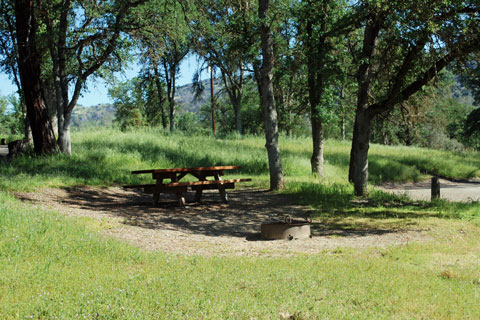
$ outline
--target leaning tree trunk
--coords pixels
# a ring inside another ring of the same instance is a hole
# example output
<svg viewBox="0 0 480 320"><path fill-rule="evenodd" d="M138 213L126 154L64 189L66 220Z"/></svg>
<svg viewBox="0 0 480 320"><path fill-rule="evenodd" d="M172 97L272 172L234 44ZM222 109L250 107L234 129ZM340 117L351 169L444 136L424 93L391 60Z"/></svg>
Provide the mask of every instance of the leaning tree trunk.
<svg viewBox="0 0 480 320"><path fill-rule="evenodd" d="M275 107L273 89L273 69L274 65L273 44L270 27L265 20L268 14L269 0L259 0L259 18L262 20L260 28L261 36L261 44L263 60L262 66L260 70L260 89L261 102L264 113L264 119L266 138L266 146L268 155L270 175L270 189L277 190L284 188L284 178L280 155L280 151L278 143L278 137L277 112Z"/></svg>
<svg viewBox="0 0 480 320"><path fill-rule="evenodd" d="M31 127L35 153L38 155L51 153L56 151L56 143L54 134L42 94L40 62L40 58L35 41L37 26L34 13L34 3L30 0L16 0L15 5L16 25L18 49L18 66L27 109L27 115Z"/></svg>
<svg viewBox="0 0 480 320"><path fill-rule="evenodd" d="M368 195L368 155L371 127L371 118L370 118L367 110L361 109L357 109L353 135L350 162L349 178L353 181L355 195L360 196L364 196Z"/></svg>

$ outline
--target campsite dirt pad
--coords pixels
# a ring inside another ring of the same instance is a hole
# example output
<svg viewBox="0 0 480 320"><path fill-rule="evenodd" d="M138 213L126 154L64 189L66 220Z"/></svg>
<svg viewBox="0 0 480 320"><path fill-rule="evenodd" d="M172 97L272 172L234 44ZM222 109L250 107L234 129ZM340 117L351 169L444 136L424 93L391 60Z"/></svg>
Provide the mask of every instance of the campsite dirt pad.
<svg viewBox="0 0 480 320"><path fill-rule="evenodd" d="M304 240L290 240L264 241L260 239L260 224L275 219L282 219L286 213L300 218L312 212L308 207L296 205L291 197L258 189L233 190L229 194L229 203L225 204L220 201L218 191L206 192L203 203L188 203L186 208L178 208L174 197L164 197L156 208L152 204L151 197L135 191L127 191L117 187L111 188L76 187L64 189L45 189L30 193L16 193L17 197L25 201L32 202L42 208L55 210L70 216L80 217L84 216L98 219L102 234L124 240L136 246L149 250L186 254L211 255L284 256L300 253L312 254L339 247L347 247L364 248L406 244L410 241L423 241L431 238L422 230L398 230L331 228L317 223L312 226L312 238ZM193 194L189 194L188 200L192 201Z"/></svg>

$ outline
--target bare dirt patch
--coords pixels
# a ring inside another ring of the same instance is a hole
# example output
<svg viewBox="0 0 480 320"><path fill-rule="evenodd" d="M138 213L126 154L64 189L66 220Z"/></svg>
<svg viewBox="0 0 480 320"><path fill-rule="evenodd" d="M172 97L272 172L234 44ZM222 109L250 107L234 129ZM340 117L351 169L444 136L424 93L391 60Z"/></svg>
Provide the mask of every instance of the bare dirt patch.
<svg viewBox="0 0 480 320"><path fill-rule="evenodd" d="M406 244L410 241L422 241L430 238L424 232L417 230L388 230L367 228L357 229L335 229L315 222L312 228L312 238L305 240L287 240L267 241L259 240L260 224L275 219L281 219L287 214L296 217L303 217L311 213L308 207L296 205L294 198L260 189L248 189L229 191L229 204L222 203L217 191L205 192L202 203L192 203L193 194L187 195L187 207L183 208L178 207L173 197L164 196L157 207L153 207L151 197L140 192L124 190L118 187L108 188L97 188L81 186L63 189L44 189L29 193L16 193L19 199L33 203L43 208L53 209L70 216L80 217L85 216L101 221L103 234L121 239L141 248L172 253L208 255L218 255L281 256L301 253L312 254L339 247L347 247L364 248Z"/></svg>

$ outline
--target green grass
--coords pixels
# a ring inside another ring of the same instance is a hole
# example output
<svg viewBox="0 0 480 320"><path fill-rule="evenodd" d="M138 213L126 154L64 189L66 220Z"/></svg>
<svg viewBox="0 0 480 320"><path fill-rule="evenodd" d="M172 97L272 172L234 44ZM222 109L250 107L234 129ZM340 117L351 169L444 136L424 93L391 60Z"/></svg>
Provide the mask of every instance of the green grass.
<svg viewBox="0 0 480 320"><path fill-rule="evenodd" d="M309 160L311 149L310 139L282 137L280 142L287 183L285 193L294 197L299 204L311 206L316 220L324 228L340 230L422 230L432 241L381 248L359 249L340 248L315 255L299 255L292 257L207 257L150 253L100 236L101 223L95 220L67 218L57 213L33 208L14 199L9 193L44 187L64 187L82 184L104 186L142 182L152 179L129 174L131 170L152 168L235 164L243 167L231 177L251 177L253 186L268 186L267 160L263 137L231 137L223 139L178 134L172 135L153 130L124 133L113 130L100 130L73 133L73 157L58 155L41 158L30 156L18 157L12 164L0 163L0 296L0 318L45 319L59 318L140 319L247 319L378 318L479 319L480 313L480 206L478 202L457 204L444 201L430 203L419 202L373 190L367 199L355 199L347 175L350 143L328 140L325 147L325 178L311 177ZM455 154L418 148L388 147L372 145L370 155L370 177L372 182L419 180L431 172L456 179L479 176L480 158L478 153Z"/></svg>
<svg viewBox="0 0 480 320"><path fill-rule="evenodd" d="M72 133L73 156L69 157L62 155L40 158L25 156L17 158L13 165L0 164L0 189L5 190L27 190L46 185L56 187L80 184L95 185L130 184L149 180L146 174L144 177L129 174L131 170L170 167L187 167L221 165L240 165L242 169L230 174L239 177L247 176L253 177L259 185L268 186L268 162L263 137L249 137L241 138L234 136L223 139L205 136L191 136L179 133L172 136L155 129L123 133L113 129L98 129L94 131L81 131ZM372 145L370 152L370 180L373 184L388 181L416 181L431 173L439 174L445 177L460 179L480 176L480 153L473 152L457 155L450 152L417 148L391 147ZM282 137L280 141L284 171L287 181L318 182L310 174L311 141L307 138L288 138ZM350 146L349 142L327 141L325 148L325 181L330 184L334 183L348 185L347 180Z"/></svg>
<svg viewBox="0 0 480 320"><path fill-rule="evenodd" d="M459 222L441 228L446 238L433 242L380 249L339 249L316 255L285 258L210 257L172 255L150 253L110 240L102 239L86 221L68 219L53 212L46 212L26 207L3 193L0 197L0 314L1 318L19 318L50 319L54 318L145 319L149 318L166 319L205 318L212 319L279 319L287 315L297 319L328 318L392 318L478 319L480 315L478 304L480 297L480 242L477 228Z"/></svg>

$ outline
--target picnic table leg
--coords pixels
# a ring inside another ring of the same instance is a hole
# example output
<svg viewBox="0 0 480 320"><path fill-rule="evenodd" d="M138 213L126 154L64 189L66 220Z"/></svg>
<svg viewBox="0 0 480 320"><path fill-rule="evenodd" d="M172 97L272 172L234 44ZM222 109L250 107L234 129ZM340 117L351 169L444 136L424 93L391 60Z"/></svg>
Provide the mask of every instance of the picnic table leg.
<svg viewBox="0 0 480 320"><path fill-rule="evenodd" d="M153 196L153 205L156 205L154 206L158 205L159 199L160 194L158 193L154 193Z"/></svg>
<svg viewBox="0 0 480 320"><path fill-rule="evenodd" d="M158 205L160 194L161 193L154 193L153 196L153 205ZM159 178L156 179L156 184L158 185L163 183L163 179Z"/></svg>
<svg viewBox="0 0 480 320"><path fill-rule="evenodd" d="M228 198L227 194L223 185L218 185L218 188L222 201L226 203L228 202ZM218 174L214 174L215 180L222 180L220 175Z"/></svg>
<svg viewBox="0 0 480 320"><path fill-rule="evenodd" d="M196 202L201 202L201 198L203 190L204 189L200 188L196 190L195 199Z"/></svg>
<svg viewBox="0 0 480 320"><path fill-rule="evenodd" d="M203 194L203 188L201 187L196 190L195 199L196 202L201 202L202 192ZM195 175L199 180L200 181L205 181L207 180L205 175L203 174L197 174L199 175Z"/></svg>
<svg viewBox="0 0 480 320"><path fill-rule="evenodd" d="M178 199L179 206L184 207L186 203L184 198L183 193L176 193L177 201Z"/></svg>

